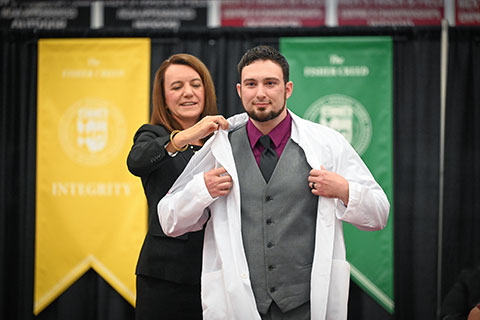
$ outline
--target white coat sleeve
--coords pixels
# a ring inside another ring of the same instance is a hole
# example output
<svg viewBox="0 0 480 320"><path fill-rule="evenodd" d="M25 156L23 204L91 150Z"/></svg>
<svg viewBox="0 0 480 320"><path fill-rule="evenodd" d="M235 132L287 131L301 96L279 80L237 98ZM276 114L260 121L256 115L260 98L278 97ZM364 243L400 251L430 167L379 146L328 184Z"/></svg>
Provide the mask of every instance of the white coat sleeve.
<svg viewBox="0 0 480 320"><path fill-rule="evenodd" d="M339 157L336 164L336 172L344 177L349 182L349 200L347 208L340 200L336 200L336 214L337 218L354 225L360 230L371 231L383 229L386 225L389 215L390 205L385 193L376 181L363 161L353 148L343 136L339 135Z"/></svg>
<svg viewBox="0 0 480 320"><path fill-rule="evenodd" d="M203 172L199 172L193 176L193 179L186 184L184 188L168 194L160 200L157 207L157 211L161 227L166 236L177 237L186 233L201 230L209 217L209 213L208 206L217 198L212 198L206 187Z"/></svg>

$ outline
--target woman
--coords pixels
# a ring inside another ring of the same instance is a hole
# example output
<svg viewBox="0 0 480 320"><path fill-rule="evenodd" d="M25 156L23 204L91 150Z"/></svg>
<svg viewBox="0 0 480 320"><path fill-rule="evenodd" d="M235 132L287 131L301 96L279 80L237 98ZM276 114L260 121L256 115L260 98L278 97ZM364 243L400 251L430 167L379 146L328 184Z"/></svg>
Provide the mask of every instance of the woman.
<svg viewBox="0 0 480 320"><path fill-rule="evenodd" d="M137 284L136 319L202 319L202 312L200 294L200 280L202 260L203 230L188 233L176 238L169 238L163 233L157 214L157 203L166 194L195 152L215 130L228 128L228 123L222 116L216 115L217 111L215 90L209 71L199 59L187 54L176 54L164 61L156 73L152 97L153 109L150 124L142 125L135 135L133 146L128 156L127 164L131 173L141 178L147 200L149 211L149 220L148 231L140 255L136 270ZM221 175L218 168L204 174L205 184L212 197L225 195L231 187L231 178L227 175Z"/></svg>

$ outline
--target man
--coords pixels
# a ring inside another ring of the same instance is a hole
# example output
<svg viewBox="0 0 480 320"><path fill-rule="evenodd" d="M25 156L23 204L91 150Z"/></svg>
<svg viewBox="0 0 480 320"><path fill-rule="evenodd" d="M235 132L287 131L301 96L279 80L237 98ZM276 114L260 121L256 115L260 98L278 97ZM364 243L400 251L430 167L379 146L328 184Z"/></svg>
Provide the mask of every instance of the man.
<svg viewBox="0 0 480 320"><path fill-rule="evenodd" d="M202 302L205 319L347 319L349 266L345 259L345 248L341 221L348 222L363 230L378 230L384 228L388 218L389 204L385 195L357 154L342 135L331 129L302 119L287 110L285 101L292 95L293 85L289 80L289 67L285 58L276 50L267 46L259 46L246 52L238 66L240 82L236 88L247 113L230 118L230 132L220 130L197 154L164 199L158 205L159 218L165 233L174 236L202 228L201 222L211 213L205 232L202 278ZM226 196L213 198L209 195L206 186L213 184L223 185L232 191ZM203 174L213 167L219 168L212 174Z"/></svg>

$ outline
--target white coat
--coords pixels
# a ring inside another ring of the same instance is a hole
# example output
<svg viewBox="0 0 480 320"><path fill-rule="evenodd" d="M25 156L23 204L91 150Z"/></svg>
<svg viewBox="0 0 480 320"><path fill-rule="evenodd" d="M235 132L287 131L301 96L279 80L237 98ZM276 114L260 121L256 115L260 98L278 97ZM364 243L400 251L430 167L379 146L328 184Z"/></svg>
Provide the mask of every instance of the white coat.
<svg viewBox="0 0 480 320"><path fill-rule="evenodd" d="M239 182L227 131L220 130L196 153L169 192L158 204L158 214L163 231L169 236L178 236L187 232L200 230L211 214L205 232L201 287L202 303L204 319L231 319L246 320L261 319L257 310L249 275L249 270L242 242ZM318 197L318 205L314 255L311 278L311 319L346 319L348 298L350 266L346 260L342 221L355 225L358 229L371 231L384 228L387 222L390 205L384 192L376 182L366 166L348 142L342 135L327 127L302 119L290 112L292 117L292 128L291 137L304 151L308 164L313 168L318 168L322 165L328 170L339 174L349 181L349 200L347 208L339 199ZM234 184L229 195L213 199L205 186L203 173L222 165L231 176ZM241 114L228 119L231 129L243 124L248 120L247 114Z"/></svg>

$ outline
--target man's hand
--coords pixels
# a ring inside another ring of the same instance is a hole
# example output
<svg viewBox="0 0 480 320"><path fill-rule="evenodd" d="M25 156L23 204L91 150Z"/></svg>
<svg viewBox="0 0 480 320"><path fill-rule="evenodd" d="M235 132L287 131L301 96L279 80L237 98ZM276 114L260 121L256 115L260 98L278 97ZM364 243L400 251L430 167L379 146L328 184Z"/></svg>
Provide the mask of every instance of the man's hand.
<svg viewBox="0 0 480 320"><path fill-rule="evenodd" d="M349 193L349 184L347 180L341 176L336 173L327 171L322 164L321 169L312 169L308 178L309 186L312 190L311 190L314 195L330 198L337 198L343 201L346 206L348 205Z"/></svg>
<svg viewBox="0 0 480 320"><path fill-rule="evenodd" d="M215 198L220 196L224 196L228 195L232 187L232 179L230 175L226 171L223 167L213 169L209 171L204 173L204 178L206 187L212 198Z"/></svg>

